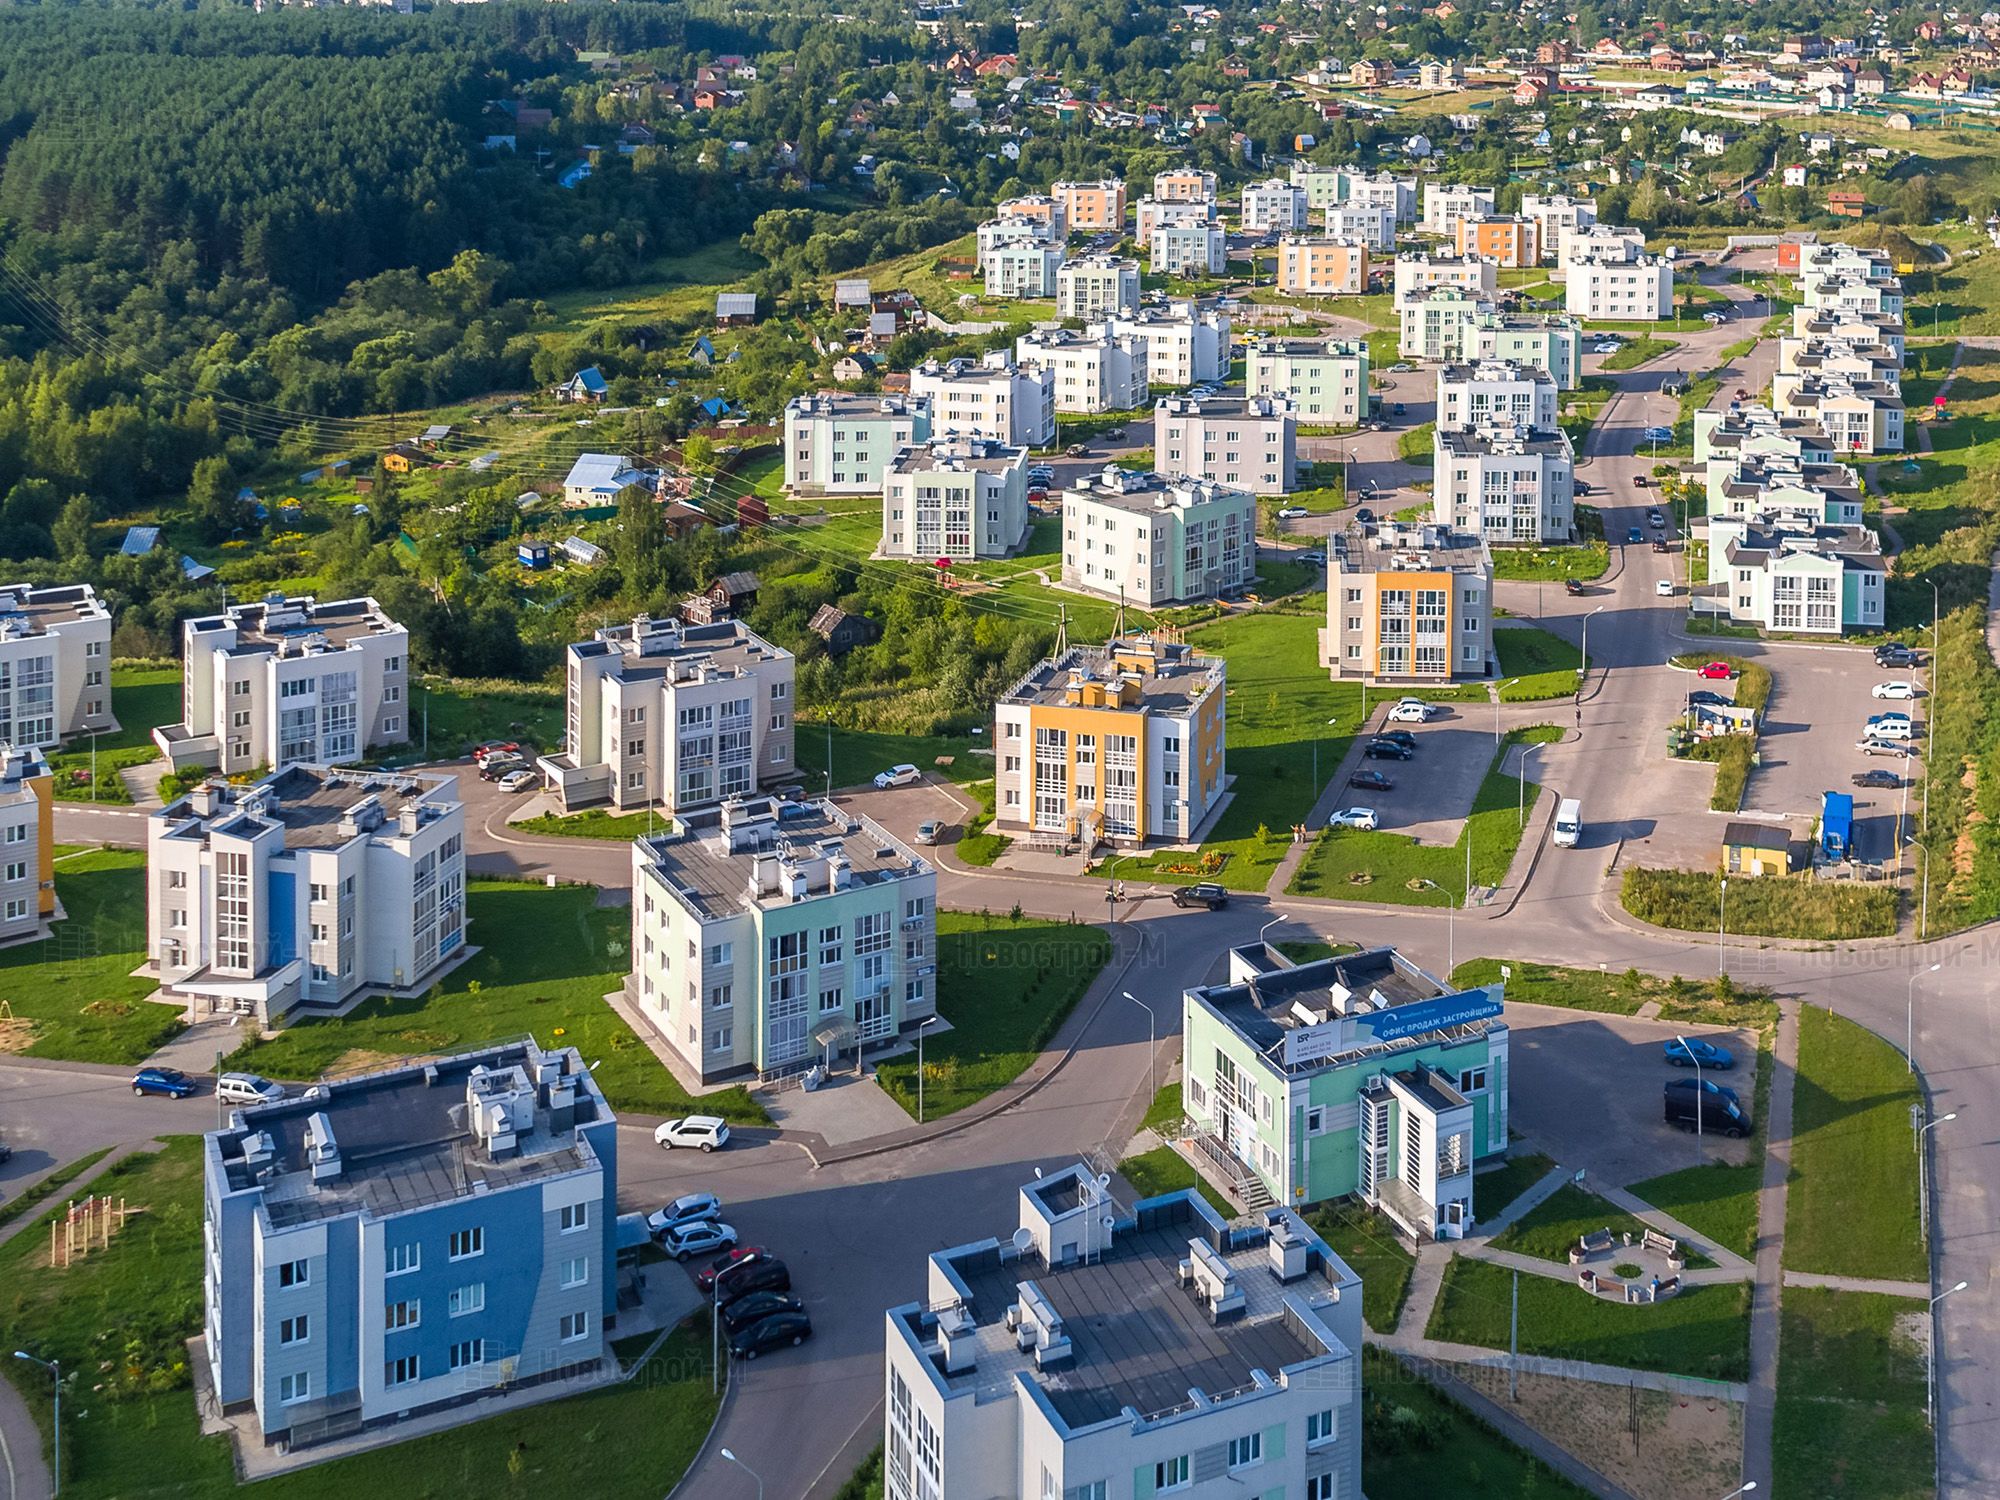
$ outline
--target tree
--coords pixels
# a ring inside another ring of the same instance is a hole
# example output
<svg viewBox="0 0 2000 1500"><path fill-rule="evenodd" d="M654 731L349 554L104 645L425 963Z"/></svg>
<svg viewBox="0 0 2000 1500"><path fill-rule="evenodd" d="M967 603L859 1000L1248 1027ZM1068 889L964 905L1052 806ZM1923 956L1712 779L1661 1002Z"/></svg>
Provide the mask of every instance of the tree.
<svg viewBox="0 0 2000 1500"><path fill-rule="evenodd" d="M224 540L241 527L247 518L247 507L239 498L239 484L227 460L218 454L197 461L188 489L188 503L194 520L208 538L214 541Z"/></svg>
<svg viewBox="0 0 2000 1500"><path fill-rule="evenodd" d="M617 534L613 549L628 596L637 601L648 599L661 588L664 580L664 561L667 548L667 533L660 505L643 486L631 485L622 490L618 501Z"/></svg>
<svg viewBox="0 0 2000 1500"><path fill-rule="evenodd" d="M79 494L70 497L53 529L53 539L56 555L67 571L80 577L88 571L91 558L91 545L95 516L94 509L88 497Z"/></svg>

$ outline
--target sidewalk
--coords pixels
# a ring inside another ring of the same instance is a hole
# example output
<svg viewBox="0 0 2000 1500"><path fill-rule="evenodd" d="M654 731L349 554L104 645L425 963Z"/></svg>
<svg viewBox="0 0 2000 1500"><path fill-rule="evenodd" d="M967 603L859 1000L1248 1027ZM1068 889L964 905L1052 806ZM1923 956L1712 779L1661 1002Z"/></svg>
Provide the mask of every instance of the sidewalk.
<svg viewBox="0 0 2000 1500"><path fill-rule="evenodd" d="M1598 1195L1653 1227L1681 1241L1683 1245L1698 1250L1718 1263L1718 1267L1745 1272L1752 1270L1752 1263L1734 1252L1713 1243L1710 1239L1624 1189L1599 1183L1593 1189Z"/></svg>
<svg viewBox="0 0 2000 1500"><path fill-rule="evenodd" d="M1929 1283L1863 1278L1785 1270L1782 1284L1789 1286L1869 1293L1928 1301L1933 1292Z"/></svg>
<svg viewBox="0 0 2000 1500"><path fill-rule="evenodd" d="M1782 1278L1781 1259L1786 1212L1800 1014L1797 1000L1779 1000L1781 1013L1774 1045L1774 1067L1767 1110L1766 1149L1759 1204L1756 1274L1751 1307L1749 1395L1744 1416L1744 1474L1765 1486L1773 1482L1772 1432L1775 1408Z"/></svg>

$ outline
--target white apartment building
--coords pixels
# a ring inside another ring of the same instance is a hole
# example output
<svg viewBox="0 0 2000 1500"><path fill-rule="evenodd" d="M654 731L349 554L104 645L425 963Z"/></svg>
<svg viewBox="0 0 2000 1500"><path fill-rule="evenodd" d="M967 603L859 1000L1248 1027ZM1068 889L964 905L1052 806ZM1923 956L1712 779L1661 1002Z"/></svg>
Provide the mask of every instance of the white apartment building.
<svg viewBox="0 0 2000 1500"><path fill-rule="evenodd" d="M1296 486L1296 409L1286 396L1251 397L1167 397L1156 403L1154 415L1154 463L1162 473L1206 480L1259 495L1287 493Z"/></svg>
<svg viewBox="0 0 2000 1500"><path fill-rule="evenodd" d="M1447 431L1440 425L1434 436L1434 522L1457 532L1475 533L1491 544L1536 545L1570 541L1574 531L1574 454L1566 433L1554 426L1543 429L1495 421L1479 428Z"/></svg>
<svg viewBox="0 0 2000 1500"><path fill-rule="evenodd" d="M1170 224L1156 227L1147 239L1151 270L1158 275L1198 278L1220 275L1227 269L1227 234L1220 226L1199 224Z"/></svg>
<svg viewBox="0 0 2000 1500"><path fill-rule="evenodd" d="M1154 174L1152 198L1162 201L1213 204L1217 195L1217 178L1215 172L1190 168L1172 168Z"/></svg>
<svg viewBox="0 0 2000 1500"><path fill-rule="evenodd" d="M1653 321L1672 316L1673 310L1673 274L1671 262L1664 257L1641 255L1629 257L1624 246L1593 244L1572 254L1565 283L1565 310L1574 317L1587 320ZM1572 245L1584 237L1572 236Z"/></svg>
<svg viewBox="0 0 2000 1500"><path fill-rule="evenodd" d="M1886 564L1875 532L1860 526L1788 526L1757 519L1710 517L1709 554L1710 594L1696 596L1696 607L1722 611L1731 621L1783 632L1836 636L1849 629L1880 628L1886 620Z"/></svg>
<svg viewBox="0 0 2000 1500"><path fill-rule="evenodd" d="M982 362L961 358L942 363L931 359L910 372L911 398L930 400L933 435L979 436L1010 445L1033 448L1047 446L1055 439L1055 373L1051 367L1015 364L1003 351L995 351Z"/></svg>
<svg viewBox="0 0 2000 1500"><path fill-rule="evenodd" d="M1336 173L1336 195L1333 201L1345 205L1376 206L1387 208L1398 225L1415 223L1420 215L1417 178L1400 178L1386 172L1370 173L1353 168L1339 168ZM1327 206L1315 201L1314 207Z"/></svg>
<svg viewBox="0 0 2000 1500"><path fill-rule="evenodd" d="M1474 363L1448 363L1438 368L1436 389L1435 424L1438 431L1473 431L1496 423L1547 430L1557 426L1558 400L1556 385L1546 370L1512 361L1493 360Z"/></svg>
<svg viewBox="0 0 2000 1500"><path fill-rule="evenodd" d="M246 787L213 781L153 813L147 821L147 958L166 996L185 999L196 1013L251 1015L261 1025L279 1024L299 1008L336 1007L362 989L418 993L461 951L466 940L463 812L454 775L373 773L294 763Z"/></svg>
<svg viewBox="0 0 2000 1500"><path fill-rule="evenodd" d="M785 484L789 490L831 494L879 493L884 471L899 448L930 439L932 403L928 397L823 392L793 398L786 406L784 422Z"/></svg>
<svg viewBox="0 0 2000 1500"><path fill-rule="evenodd" d="M1828 462L1803 462L1789 455L1734 456L1722 451L1711 455L1703 473L1708 515L1728 516L1796 529L1809 529L1825 526L1853 527L1862 525L1865 493L1859 474L1848 465Z"/></svg>
<svg viewBox="0 0 2000 1500"><path fill-rule="evenodd" d="M1459 222L1464 219L1488 217L1495 212L1495 194L1492 188L1432 182L1424 185L1421 227L1428 232L1448 237L1455 236Z"/></svg>
<svg viewBox="0 0 2000 1500"><path fill-rule="evenodd" d="M81 733L117 731L109 682L111 615L88 585L37 586L17 584L0 587L0 743L47 750Z"/></svg>
<svg viewBox="0 0 2000 1500"><path fill-rule="evenodd" d="M1015 356L1023 364L1036 364L1053 373L1055 408L1070 414L1129 410L1145 404L1148 394L1148 345L1144 339L1053 329L1024 335L1016 340Z"/></svg>
<svg viewBox="0 0 2000 1500"><path fill-rule="evenodd" d="M1242 191L1240 205L1240 227L1245 234L1301 232L1308 227L1310 209L1306 190L1282 179L1274 178L1245 186Z"/></svg>
<svg viewBox="0 0 2000 1500"><path fill-rule="evenodd" d="M1395 258L1393 274L1394 304L1399 310L1423 294L1439 288L1457 289L1475 298L1491 300L1497 292L1497 265L1492 259L1479 256L1464 257L1423 253L1402 253Z"/></svg>
<svg viewBox="0 0 2000 1500"><path fill-rule="evenodd" d="M1773 408L1778 417L1813 424L1823 431L1837 453L1866 455L1904 451L1905 442L1905 405L1898 389L1884 382L1794 375L1777 377L1773 382Z"/></svg>
<svg viewBox="0 0 2000 1500"><path fill-rule="evenodd" d="M1495 316L1495 305L1489 297L1463 287L1444 285L1411 292L1410 296L1395 298L1399 330L1398 354L1404 359L1462 359L1468 356L1474 330L1484 318Z"/></svg>
<svg viewBox="0 0 2000 1500"><path fill-rule="evenodd" d="M1250 398L1281 396L1288 400L1299 422L1342 427L1359 426L1369 413L1369 358L1366 340L1263 339L1248 346L1245 389Z"/></svg>
<svg viewBox="0 0 2000 1500"><path fill-rule="evenodd" d="M607 802L616 813L657 807L676 814L754 793L761 784L786 782L795 774L794 737L795 660L790 652L769 643L734 618L703 625L640 615L627 625L604 627L566 651L565 749L539 759L538 768L566 811Z"/></svg>
<svg viewBox="0 0 2000 1500"><path fill-rule="evenodd" d="M1134 211L1134 237L1142 243L1148 242L1157 230L1164 227L1209 227L1217 222L1212 201L1189 199L1163 200L1145 196L1139 200Z"/></svg>
<svg viewBox="0 0 2000 1500"><path fill-rule="evenodd" d="M175 769L208 768L231 774L266 765L279 768L292 763L338 764L363 758L369 748L408 741L407 630L387 617L372 597L320 603L310 596L272 595L260 603L231 606L220 614L189 619L183 623L183 722L154 729L153 738Z"/></svg>
<svg viewBox="0 0 2000 1500"><path fill-rule="evenodd" d="M1574 227L1562 237L1557 248L1555 280L1567 280L1572 262L1594 260L1603 263L1635 262L1645 254L1645 233L1636 227L1594 224Z"/></svg>
<svg viewBox="0 0 2000 1500"><path fill-rule="evenodd" d="M1383 204L1350 203L1331 205L1324 210L1324 231L1329 238L1358 241L1367 245L1371 251L1386 254L1393 252L1395 247L1396 225L1393 209Z"/></svg>
<svg viewBox="0 0 2000 1500"><path fill-rule="evenodd" d="M1776 379L1798 376L1874 381L1900 390L1902 375L1902 354L1885 344L1815 336L1799 337L1786 336L1779 339Z"/></svg>
<svg viewBox="0 0 2000 1500"><path fill-rule="evenodd" d="M1819 278L1802 288L1803 306L1795 311L1795 320L1801 313L1823 317L1850 317L1903 319L1905 299L1899 282L1880 282L1849 273Z"/></svg>
<svg viewBox="0 0 2000 1500"><path fill-rule="evenodd" d="M879 556L933 562L941 558L967 561L1008 556L1022 548L1029 527L1025 477L1027 450L979 438L946 438L899 451L883 480L883 532Z"/></svg>
<svg viewBox="0 0 2000 1500"><path fill-rule="evenodd" d="M1543 370L1550 375L1559 391L1574 390L1581 381L1582 331L1578 321L1563 314L1529 315L1486 312L1477 314L1463 336L1459 358L1482 361L1511 361Z"/></svg>
<svg viewBox="0 0 2000 1500"><path fill-rule="evenodd" d="M53 873L53 774L42 752L34 746L0 744L0 947L44 937L57 912Z"/></svg>
<svg viewBox="0 0 2000 1500"><path fill-rule="evenodd" d="M759 795L735 800L632 845L632 970L624 991L629 1004L679 1060L703 1081L781 1074L886 1046L936 1013L936 876L927 861L874 821L825 802L796 803Z"/></svg>
<svg viewBox="0 0 2000 1500"><path fill-rule="evenodd" d="M1141 302L1141 273L1137 259L1107 254L1093 254L1063 265L1056 274L1056 309L1058 318L1095 321L1138 310Z"/></svg>
<svg viewBox="0 0 2000 1500"><path fill-rule="evenodd" d="M1065 250L1061 244L1018 242L996 246L983 257L982 266L986 296L1000 298L1050 298L1056 294L1059 274L1065 262Z"/></svg>
<svg viewBox="0 0 2000 1500"><path fill-rule="evenodd" d="M1799 339L1814 338L1843 341L1859 345L1877 345L1888 348L1900 359L1905 356L1906 330L1902 319L1897 315L1837 309L1821 311L1799 305L1793 309L1792 335Z"/></svg>
<svg viewBox="0 0 2000 1500"><path fill-rule="evenodd" d="M1537 222L1542 261L1561 265L1563 247L1569 235L1579 230L1586 230L1597 223L1594 200L1572 198L1567 195L1546 195L1524 194L1520 214Z"/></svg>
<svg viewBox="0 0 2000 1500"><path fill-rule="evenodd" d="M1823 281L1847 277L1887 285L1896 284L1898 280L1891 255L1885 250L1861 247L1840 242L1802 244L1798 246L1797 279L1803 291Z"/></svg>
<svg viewBox="0 0 2000 1500"><path fill-rule="evenodd" d="M931 1254L924 1296L887 1312L884 1469L889 1500L1105 1500L1174 1495L1355 1500L1361 1495L1361 1281L1339 1256L1288 1208L1272 1208L1232 1225L1191 1188L1127 1206L1114 1202L1102 1180L1082 1163L1022 1184L1017 1230Z"/></svg>
<svg viewBox="0 0 2000 1500"><path fill-rule="evenodd" d="M1048 246L1062 244L1063 238L1049 218L1029 215L1013 215L984 221L976 229L976 253L982 264L993 251L1007 246L1029 244Z"/></svg>
<svg viewBox="0 0 2000 1500"><path fill-rule="evenodd" d="M1178 300L1165 306L1150 306L1108 320L1110 336L1142 339L1147 347L1147 377L1150 385L1178 387L1226 379L1230 363L1232 323L1229 314L1216 304L1201 305L1191 300Z"/></svg>
<svg viewBox="0 0 2000 1500"><path fill-rule="evenodd" d="M1256 577L1256 501L1248 492L1190 479L1135 472L1112 465L1063 492L1063 585L1148 609L1182 605L1232 594L1250 585Z"/></svg>

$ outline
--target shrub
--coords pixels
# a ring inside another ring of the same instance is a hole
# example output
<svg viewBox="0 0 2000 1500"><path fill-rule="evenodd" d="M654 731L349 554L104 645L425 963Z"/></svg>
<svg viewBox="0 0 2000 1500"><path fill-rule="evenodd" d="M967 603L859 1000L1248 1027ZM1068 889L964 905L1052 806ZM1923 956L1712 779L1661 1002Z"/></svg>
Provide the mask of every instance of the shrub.
<svg viewBox="0 0 2000 1500"><path fill-rule="evenodd" d="M1730 882L1726 930L1732 934L1820 940L1831 940L1894 935L1897 929L1899 893L1893 886L1817 882L1809 878L1740 877ZM1713 872L1636 868L1626 870L1620 896L1626 910L1644 922L1680 930L1716 933L1723 916L1719 875Z"/></svg>

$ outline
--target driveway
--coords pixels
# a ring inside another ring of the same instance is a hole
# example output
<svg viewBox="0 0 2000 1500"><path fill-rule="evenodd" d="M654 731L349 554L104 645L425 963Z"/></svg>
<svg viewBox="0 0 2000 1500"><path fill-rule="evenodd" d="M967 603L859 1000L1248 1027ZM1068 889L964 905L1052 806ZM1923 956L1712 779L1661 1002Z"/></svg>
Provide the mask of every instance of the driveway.
<svg viewBox="0 0 2000 1500"><path fill-rule="evenodd" d="M1478 728L1478 719L1469 715L1476 705L1440 705L1440 716L1425 725L1397 724L1392 727L1411 730L1417 741L1417 755L1409 761L1363 759L1358 746L1340 772L1340 800L1344 806L1370 806L1377 811L1380 829L1407 834L1424 844L1454 844L1496 751L1491 730ZM1346 787L1347 778L1359 768L1383 771L1396 785L1388 792Z"/></svg>

